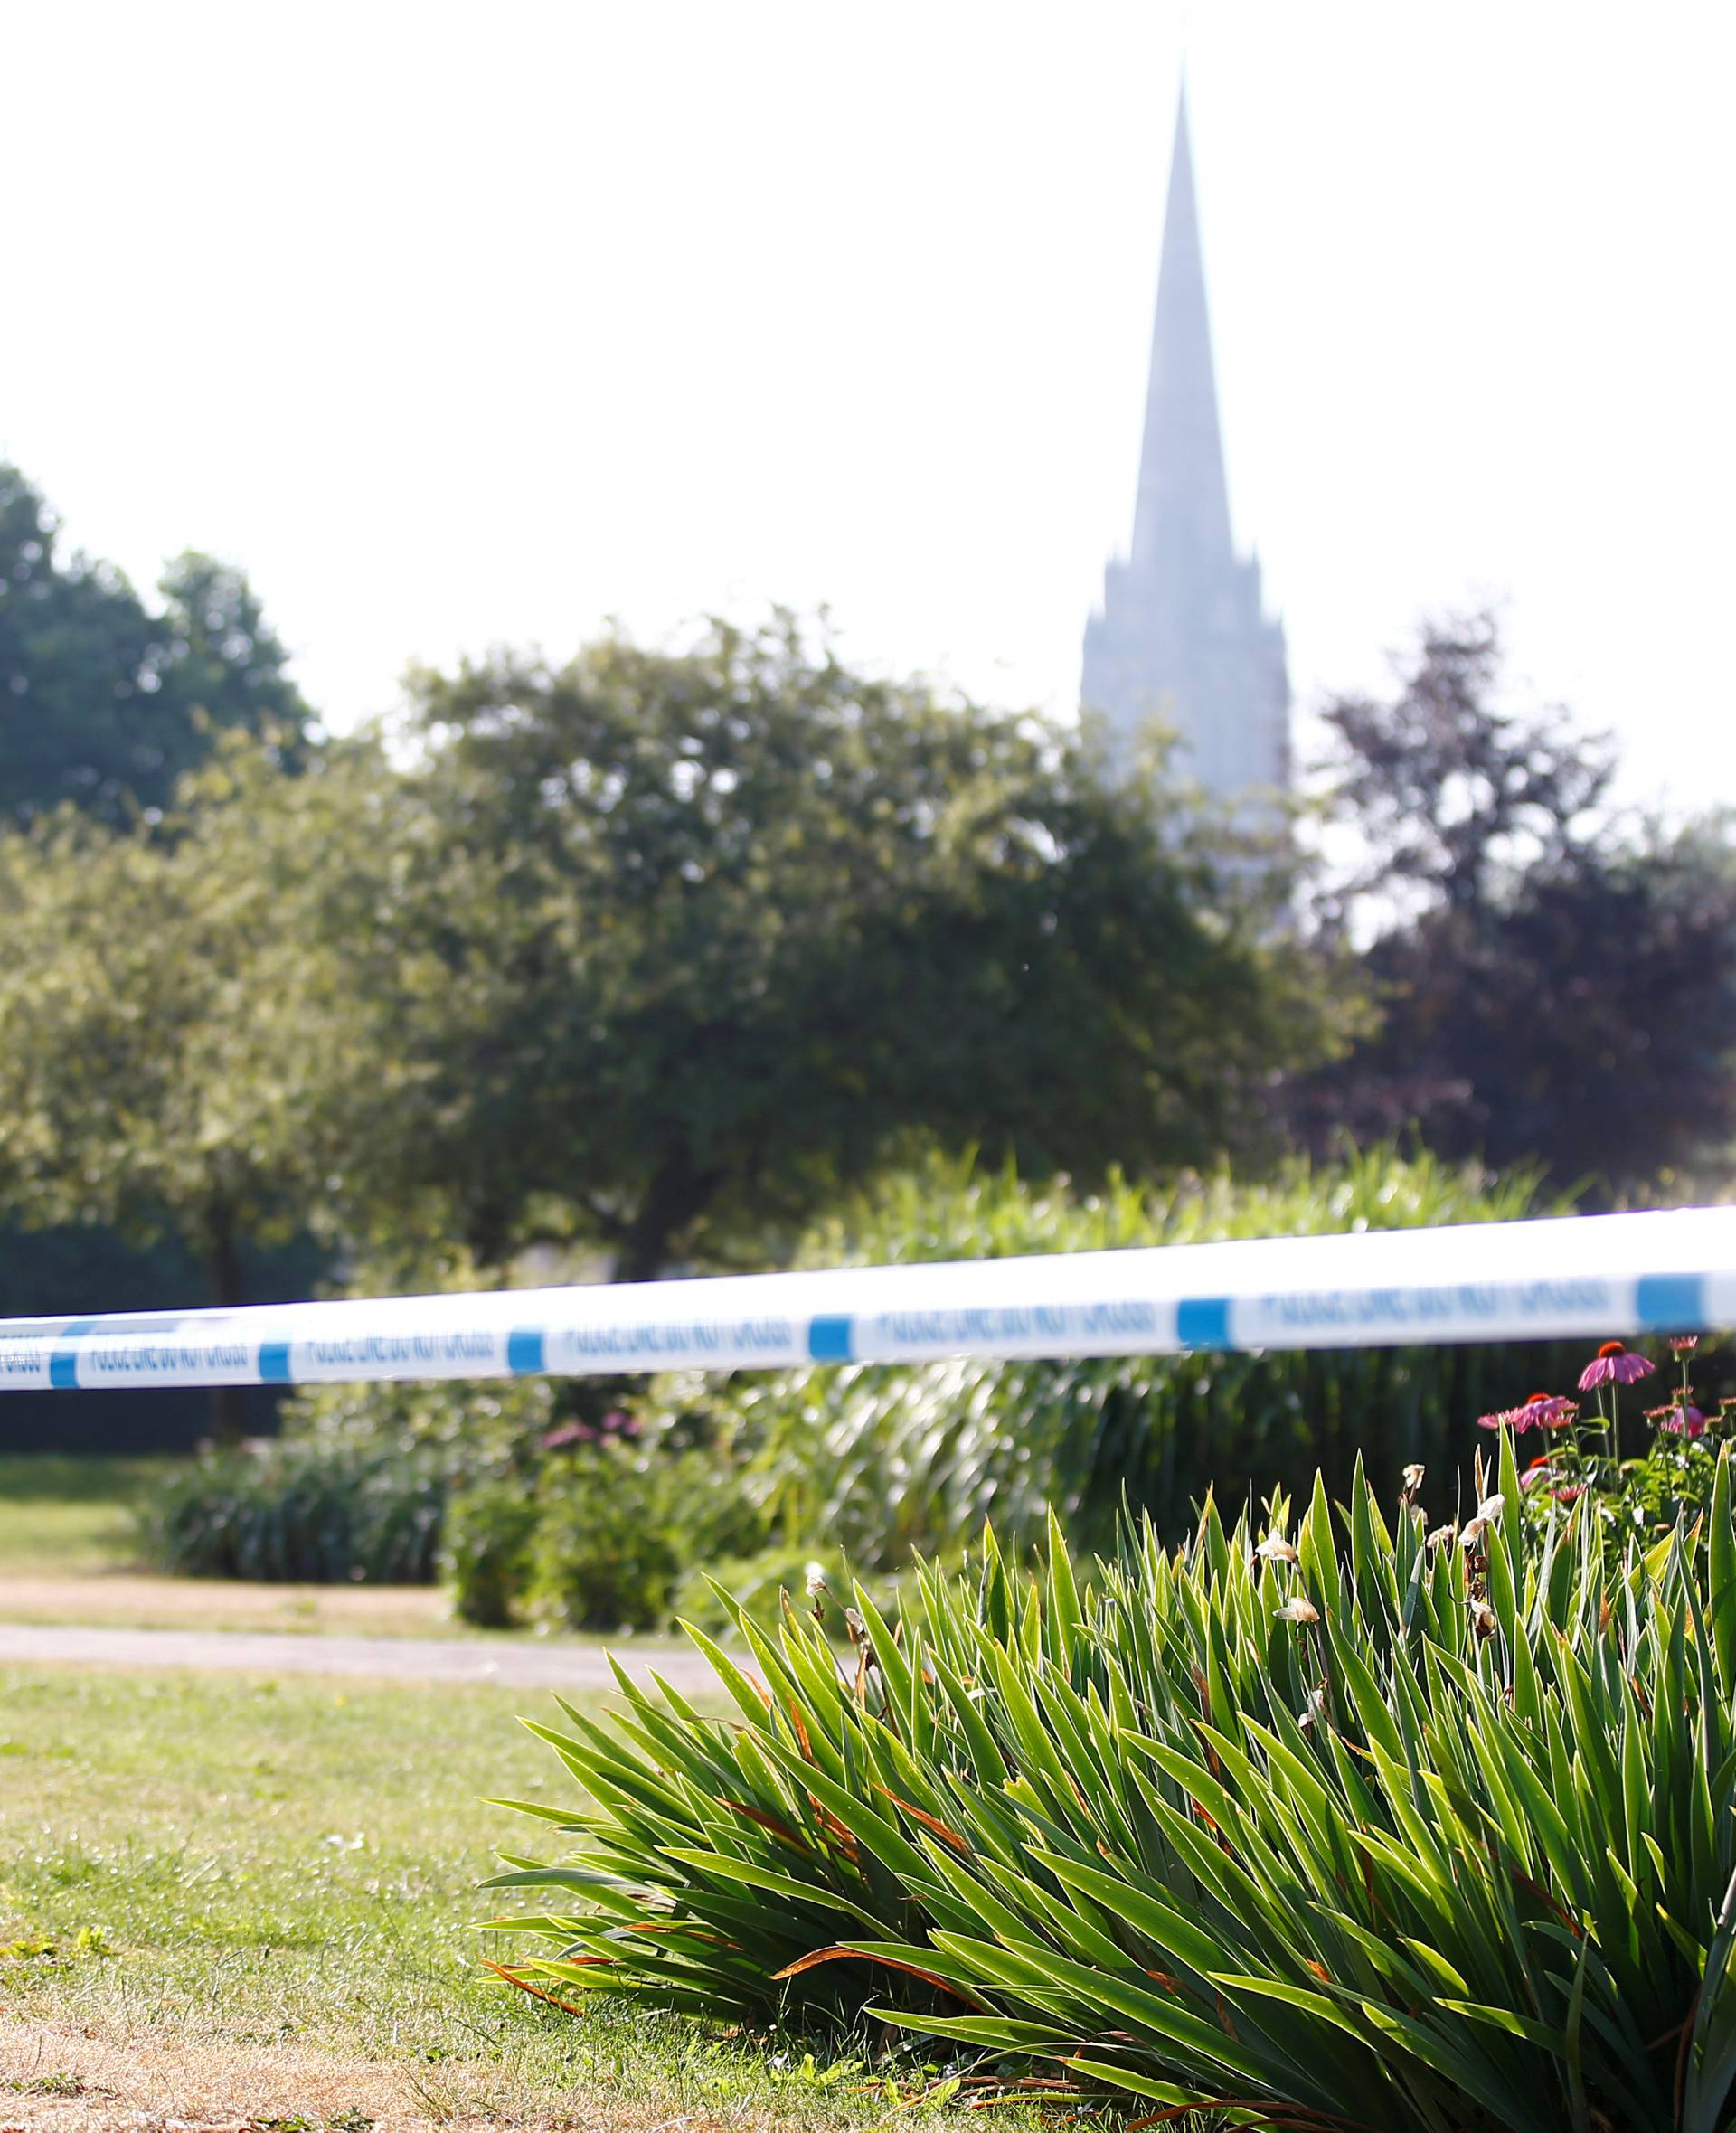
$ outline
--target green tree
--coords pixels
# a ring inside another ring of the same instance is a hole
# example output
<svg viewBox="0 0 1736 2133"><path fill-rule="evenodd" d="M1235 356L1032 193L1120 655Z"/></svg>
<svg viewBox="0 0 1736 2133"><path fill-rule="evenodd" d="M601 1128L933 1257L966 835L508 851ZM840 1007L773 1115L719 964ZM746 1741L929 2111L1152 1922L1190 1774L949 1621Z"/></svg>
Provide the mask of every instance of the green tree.
<svg viewBox="0 0 1736 2133"><path fill-rule="evenodd" d="M345 942L379 877L363 864L394 781L367 745L338 749L298 777L286 776L270 750L232 742L183 790L181 809L159 825L113 827L68 807L0 842L0 1208L26 1228L99 1223L140 1244L171 1233L203 1265L211 1302L243 1302L243 1247L283 1244L342 1200L351 1126L391 1094L394 1070L351 986L357 965ZM239 1403L222 1395L213 1403L221 1424L232 1425Z"/></svg>
<svg viewBox="0 0 1736 2133"><path fill-rule="evenodd" d="M627 1279L799 1220L913 1134L1013 1156L1027 1174L1150 1171L1247 1147L1263 1130L1274 1077L1331 1050L1339 1012L1321 973L1272 922L1282 882L1242 865L1156 787L1111 790L1077 737L853 673L786 619L753 633L717 626L691 651L661 653L609 637L560 669L505 656L415 684L428 755L419 779L440 828L436 891L420 920L419 966L441 977L394 1017L426 1096L401 1182L448 1194L459 1231L485 1260L550 1225L603 1241Z"/></svg>
<svg viewBox="0 0 1736 2133"><path fill-rule="evenodd" d="M227 726L275 733L286 749L300 746L310 715L285 673L287 657L241 572L194 554L180 557L163 580L164 611L150 614L120 571L80 554L60 555L58 524L40 494L14 468L0 463L0 818L25 822L67 800L106 821L123 821L131 809L160 810L170 803L177 778L208 754L214 732Z"/></svg>

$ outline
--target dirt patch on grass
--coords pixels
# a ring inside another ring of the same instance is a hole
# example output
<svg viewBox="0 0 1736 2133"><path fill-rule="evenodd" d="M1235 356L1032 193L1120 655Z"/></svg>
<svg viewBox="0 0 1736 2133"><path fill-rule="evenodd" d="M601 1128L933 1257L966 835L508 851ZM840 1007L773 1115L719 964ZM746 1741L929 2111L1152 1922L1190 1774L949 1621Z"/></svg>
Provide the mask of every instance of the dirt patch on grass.
<svg viewBox="0 0 1736 2133"><path fill-rule="evenodd" d="M742 2133L774 2123L758 2109L722 2116L596 2091L542 2097L512 2094L512 2079L488 2065L413 2065L339 2057L288 2042L279 2045L166 2040L159 2034L118 2035L61 2023L27 2022L0 2015L0 2133L433 2133L437 2128L476 2133Z"/></svg>

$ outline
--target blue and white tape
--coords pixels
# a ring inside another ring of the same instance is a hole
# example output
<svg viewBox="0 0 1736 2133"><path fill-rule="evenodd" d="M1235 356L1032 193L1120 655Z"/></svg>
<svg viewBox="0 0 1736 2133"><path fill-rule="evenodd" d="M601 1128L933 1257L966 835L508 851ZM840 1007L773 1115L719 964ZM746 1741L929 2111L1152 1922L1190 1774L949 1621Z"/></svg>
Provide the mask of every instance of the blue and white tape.
<svg viewBox="0 0 1736 2133"><path fill-rule="evenodd" d="M958 1355L1017 1358L1637 1335L1736 1325L1736 1207L1219 1243L975 1261L168 1313L0 1322L0 1391L603 1374L681 1369L731 1370L846 1361L912 1363Z"/></svg>

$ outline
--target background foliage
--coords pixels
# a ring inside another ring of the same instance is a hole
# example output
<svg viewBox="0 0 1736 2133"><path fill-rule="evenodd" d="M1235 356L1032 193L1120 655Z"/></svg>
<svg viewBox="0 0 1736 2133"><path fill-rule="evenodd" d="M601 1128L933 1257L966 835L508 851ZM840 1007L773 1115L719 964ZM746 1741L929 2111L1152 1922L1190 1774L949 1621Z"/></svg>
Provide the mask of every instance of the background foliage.
<svg viewBox="0 0 1736 2133"><path fill-rule="evenodd" d="M1333 1486L1345 1486L1359 1457L1385 1477L1414 1459L1447 1467L1468 1447L1477 1414L1519 1399L1557 1364L1546 1350L1473 1346L994 1363L962 1359L909 1368L859 1364L690 1385L685 1396L756 1446L756 1470L780 1531L792 1539L839 1543L858 1569L898 1568L913 1551L941 1552L991 1516L1009 1539L1034 1539L1052 1505L1085 1546L1108 1542L1125 1498L1172 1532L1212 1486L1224 1503L1278 1485L1298 1487L1318 1464ZM886 1183L824 1223L804 1242L806 1264L890 1263L1501 1220L1548 1210L1530 1176L1498 1178L1383 1147L1333 1166L1291 1165L1269 1183L1239 1183L1223 1172L1151 1191L1118 1179L1082 1195L944 1160Z"/></svg>
<svg viewBox="0 0 1736 2133"><path fill-rule="evenodd" d="M646 1627L680 1609L718 1621L708 1571L774 1618L781 1585L800 1586L808 1562L878 1580L907 1571L915 1552L950 1556L987 1515L1011 1541L1040 1538L1048 1505L1062 1507L1084 1545L1108 1544L1125 1502L1175 1532L1212 1485L1223 1502L1306 1479L1320 1459L1347 1481L1359 1458L1389 1479L1414 1459L1445 1471L1477 1438L1476 1416L1521 1401L1535 1383L1571 1383L1579 1353L1505 1346L1000 1363L950 1361L913 1369L857 1365L707 1378L303 1388L288 1402L282 1454L213 1463L206 1523L193 1519L197 1477L179 1485L175 1517L153 1520L147 1545L166 1568L203 1570L227 1518L254 1533L267 1496L274 1535L304 1516L314 1523L297 1561L342 1561L352 1485L402 1455L457 1519L446 1531L446 1575L460 1613L481 1622L534 1618L574 1628ZM851 1201L808 1233L797 1257L804 1264L886 1263L1510 1219L1543 1206L1529 1178L1498 1179L1386 1148L1330 1166L1294 1164L1271 1182L1240 1184L1224 1173L1152 1192L1116 1180L1093 1194L938 1156ZM364 1551L334 1574L379 1579L388 1573ZM324 1461L330 1496L308 1485Z"/></svg>

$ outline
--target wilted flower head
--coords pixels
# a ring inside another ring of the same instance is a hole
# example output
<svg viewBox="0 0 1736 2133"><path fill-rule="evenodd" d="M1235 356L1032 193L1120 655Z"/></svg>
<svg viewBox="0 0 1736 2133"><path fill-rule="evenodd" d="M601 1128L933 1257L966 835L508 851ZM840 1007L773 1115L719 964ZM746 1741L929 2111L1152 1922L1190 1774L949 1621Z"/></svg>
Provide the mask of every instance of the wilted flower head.
<svg viewBox="0 0 1736 2133"><path fill-rule="evenodd" d="M1425 1476L1425 1466L1420 1463L1410 1463L1403 1468L1401 1477L1402 1492L1407 1501L1413 1499L1420 1491Z"/></svg>
<svg viewBox="0 0 1736 2133"><path fill-rule="evenodd" d="M1604 1383L1631 1383L1653 1373L1655 1367L1647 1359L1629 1350L1619 1340L1603 1343L1582 1373L1580 1382L1580 1390L1590 1390Z"/></svg>
<svg viewBox="0 0 1736 2133"><path fill-rule="evenodd" d="M1431 1551L1450 1543L1454 1540L1456 1529L1449 1523L1431 1530L1426 1536L1425 1546Z"/></svg>
<svg viewBox="0 0 1736 2133"><path fill-rule="evenodd" d="M1294 1565L1299 1560L1296 1548L1280 1534L1269 1534L1260 1542L1254 1553L1264 1562L1279 1562Z"/></svg>
<svg viewBox="0 0 1736 2133"><path fill-rule="evenodd" d="M805 1567L805 1591L808 1600L817 1600L829 1591L823 1566L816 1561L808 1562Z"/></svg>
<svg viewBox="0 0 1736 2133"><path fill-rule="evenodd" d="M1459 1536L1460 1548L1469 1551L1481 1548L1484 1535L1490 1524L1499 1520L1505 1513L1505 1502L1504 1496L1495 1493L1479 1504L1474 1516L1466 1524Z"/></svg>
<svg viewBox="0 0 1736 2133"><path fill-rule="evenodd" d="M1479 1640L1487 1640L1495 1636L1497 1625L1494 1610L1486 1599L1479 1598L1470 1603L1470 1612L1473 1627Z"/></svg>
<svg viewBox="0 0 1736 2133"><path fill-rule="evenodd" d="M1317 1622L1319 1619L1318 1611L1315 1605L1304 1596L1297 1595L1276 1610L1277 1619L1295 1624L1310 1625Z"/></svg>
<svg viewBox="0 0 1736 2133"><path fill-rule="evenodd" d="M1326 1716L1327 1709L1327 1694L1326 1685L1322 1683L1310 1692L1300 1722L1301 1728L1305 1730Z"/></svg>

